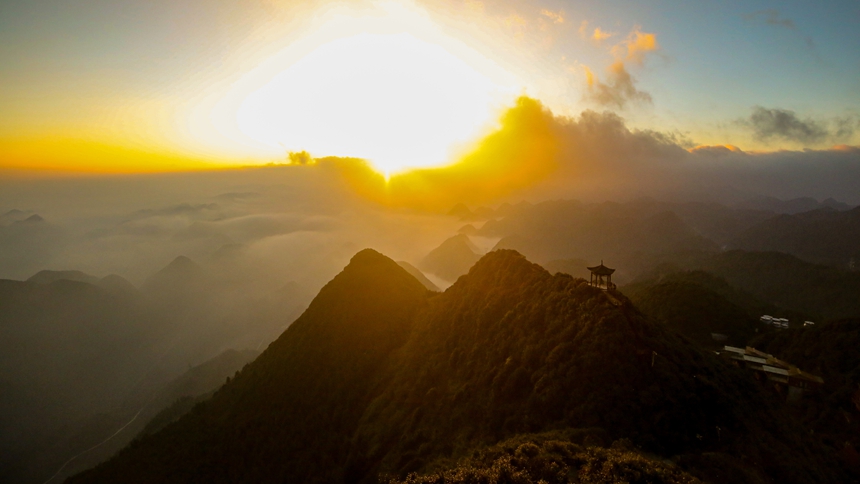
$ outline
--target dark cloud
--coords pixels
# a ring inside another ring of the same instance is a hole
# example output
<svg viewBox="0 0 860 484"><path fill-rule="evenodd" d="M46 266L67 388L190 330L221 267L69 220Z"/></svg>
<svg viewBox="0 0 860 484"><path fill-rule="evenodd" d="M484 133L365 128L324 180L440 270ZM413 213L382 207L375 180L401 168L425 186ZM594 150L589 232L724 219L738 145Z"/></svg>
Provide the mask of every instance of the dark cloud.
<svg viewBox="0 0 860 484"><path fill-rule="evenodd" d="M838 118L828 121L816 120L808 117L802 120L794 111L776 108L772 109L756 106L748 119L741 120L740 124L750 127L753 131L755 139L766 142L775 139L811 144L826 142L839 142L849 139L854 133L859 124L856 117L846 117Z"/></svg>
<svg viewBox="0 0 860 484"><path fill-rule="evenodd" d="M617 61L608 69L606 82L599 81L591 72L587 70L588 91L586 97L602 106L610 106L622 109L630 102L652 103L652 99L649 93L637 89L635 85L636 80L626 69L622 62Z"/></svg>
<svg viewBox="0 0 860 484"><path fill-rule="evenodd" d="M810 118L802 120L792 111L781 109L772 109L756 106L748 121L749 126L753 129L755 138L762 141L766 141L775 138L806 143L815 143L823 141L830 135L824 125Z"/></svg>
<svg viewBox="0 0 860 484"><path fill-rule="evenodd" d="M775 9L765 9L745 15L744 18L751 21L760 22L770 25L784 27L793 30L797 30L796 24L790 19L781 17L779 11Z"/></svg>

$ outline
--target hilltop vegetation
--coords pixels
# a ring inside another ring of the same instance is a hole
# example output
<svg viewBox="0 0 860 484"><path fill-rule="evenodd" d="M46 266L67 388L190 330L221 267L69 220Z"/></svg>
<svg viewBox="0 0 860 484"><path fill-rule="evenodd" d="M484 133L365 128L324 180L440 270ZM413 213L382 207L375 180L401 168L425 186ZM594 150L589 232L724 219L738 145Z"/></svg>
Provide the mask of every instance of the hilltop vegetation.
<svg viewBox="0 0 860 484"><path fill-rule="evenodd" d="M118 482L376 482L380 476L430 483L434 472L483 480L497 475L502 466L529 482L554 465L577 470L577 475L617 481L637 474L657 482L694 482L684 471L698 476L714 472L738 482L841 482L845 476L830 454L804 440L803 434L747 375L649 321L620 294L613 297L565 274L552 275L513 251L492 251L443 294L433 293L391 260L368 249L357 254L345 270L326 285L304 314L257 359L191 412L152 435L145 435L108 462L69 480L73 483ZM519 453L539 459L529 464L516 455L528 435L556 430L566 433L562 443L533 442ZM621 449L591 449L587 446L625 438L658 460ZM671 456L679 468L657 461ZM573 435L587 435L589 440L577 442ZM474 453L489 448L483 458Z"/></svg>
<svg viewBox="0 0 860 484"><path fill-rule="evenodd" d="M704 347L722 347L725 343L743 347L757 332L765 327L758 322L755 309L766 307L750 295L734 289L722 279L702 271L672 273L660 278L627 285L621 289L638 308L654 320L662 323L671 330L687 337ZM727 340L715 340L713 333L726 336Z"/></svg>
<svg viewBox="0 0 860 484"><path fill-rule="evenodd" d="M820 441L833 448L853 471L856 477L860 477L860 382L860 318L833 321L812 327L802 328L762 335L755 339L752 344L779 357L792 362L806 370L823 377L825 384L817 398L806 399L794 410L796 414Z"/></svg>

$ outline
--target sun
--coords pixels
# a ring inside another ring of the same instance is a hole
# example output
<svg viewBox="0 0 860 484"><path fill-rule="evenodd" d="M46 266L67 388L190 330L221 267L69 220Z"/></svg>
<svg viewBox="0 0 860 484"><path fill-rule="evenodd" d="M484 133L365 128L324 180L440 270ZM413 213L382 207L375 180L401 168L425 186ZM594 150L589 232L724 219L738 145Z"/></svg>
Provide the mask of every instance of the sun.
<svg viewBox="0 0 860 484"><path fill-rule="evenodd" d="M367 159L379 172L390 175L414 168L444 165L450 162L453 147L475 138L481 129L495 119L494 106L501 104L501 96L511 91L471 61L474 52L461 55L453 54L450 46L455 44L444 39L437 43L423 31L413 33L401 28L371 29L319 43L273 75L241 101L236 112L236 127L247 138L283 151L307 151L316 156L347 156Z"/></svg>

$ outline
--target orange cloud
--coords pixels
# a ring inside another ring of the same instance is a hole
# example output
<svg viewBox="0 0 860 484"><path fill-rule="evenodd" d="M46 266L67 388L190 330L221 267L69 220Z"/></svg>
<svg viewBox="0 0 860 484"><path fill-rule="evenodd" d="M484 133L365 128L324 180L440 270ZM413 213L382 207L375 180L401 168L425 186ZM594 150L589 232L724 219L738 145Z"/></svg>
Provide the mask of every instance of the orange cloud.
<svg viewBox="0 0 860 484"><path fill-rule="evenodd" d="M646 92L636 89L635 80L626 69L622 61L617 61L608 68L605 82L600 81L588 67L584 66L588 91L586 97L602 106L614 106L623 109L629 102L643 102L650 103L653 98Z"/></svg>
<svg viewBox="0 0 860 484"><path fill-rule="evenodd" d="M472 204L487 203L543 180L555 170L558 148L555 118L539 101L522 96L501 118L500 128L481 140L474 149L454 164L446 167L419 169L392 176L388 181L361 159L319 159L315 166L334 166L353 189L366 198L387 206L436 211L443 211L460 202Z"/></svg>
<svg viewBox="0 0 860 484"><path fill-rule="evenodd" d="M517 39L522 39L524 35L524 30L528 22L522 17L516 14L512 14L504 19L504 25L514 32L514 37Z"/></svg>
<svg viewBox="0 0 860 484"><path fill-rule="evenodd" d="M541 15L545 16L554 22L559 24L564 23L565 19L564 16L563 11L559 10L558 12L553 12L546 9L541 10Z"/></svg>
<svg viewBox="0 0 860 484"><path fill-rule="evenodd" d="M690 153L703 155L716 156L720 156L733 153L740 154L744 154L745 152L736 146L728 144L722 145L700 145L688 150Z"/></svg>
<svg viewBox="0 0 860 484"><path fill-rule="evenodd" d="M608 38L614 35L613 33L604 31L603 31L599 27L595 28L592 36L592 40L599 42Z"/></svg>
<svg viewBox="0 0 860 484"><path fill-rule="evenodd" d="M618 59L622 59L635 62L639 65L643 63L645 55L660 48L656 38L656 34L650 33L643 33L637 26L628 36L624 41L613 47L612 54Z"/></svg>

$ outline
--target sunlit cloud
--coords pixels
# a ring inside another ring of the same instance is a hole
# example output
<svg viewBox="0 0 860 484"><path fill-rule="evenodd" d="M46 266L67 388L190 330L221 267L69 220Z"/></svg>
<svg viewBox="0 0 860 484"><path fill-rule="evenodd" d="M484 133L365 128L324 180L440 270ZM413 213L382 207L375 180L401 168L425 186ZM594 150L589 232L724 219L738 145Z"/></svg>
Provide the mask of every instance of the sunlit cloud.
<svg viewBox="0 0 860 484"><path fill-rule="evenodd" d="M455 163L446 167L418 169L394 175L387 180L362 160L354 159L332 158L318 160L316 166L322 169L332 168L343 176L354 190L365 197L386 206L415 208L432 211L445 211L457 203L487 203L532 185L550 175L554 170L558 146L551 113L539 102L522 96L501 118L499 127L481 140Z"/></svg>
<svg viewBox="0 0 860 484"><path fill-rule="evenodd" d="M514 89L511 76L491 61L461 42L446 35L420 10L396 4L384 4L372 15L360 13L336 16L245 76L213 109L210 116L221 133L249 145L266 147L273 154L306 151L314 156L356 157L368 160L379 172L391 174L410 168L442 165L450 161L452 150L472 139L494 120L495 107L513 98Z"/></svg>
<svg viewBox="0 0 860 484"><path fill-rule="evenodd" d="M527 25L526 19L521 16L517 14L513 13L508 16L504 19L504 24L509 30L513 32L514 36L519 40L523 40L525 33L525 29Z"/></svg>
<svg viewBox="0 0 860 484"><path fill-rule="evenodd" d="M560 10L558 12L554 12L547 9L542 9L540 13L543 16L548 18L554 23L561 24L565 22L564 12Z"/></svg>
<svg viewBox="0 0 860 484"><path fill-rule="evenodd" d="M626 69L624 63L620 61L616 61L607 69L605 82L599 80L587 66L582 66L585 72L587 87L586 98L602 106L615 107L622 109L632 102L637 103L652 103L651 95L646 92L638 90L635 86L635 80Z"/></svg>
<svg viewBox="0 0 860 484"><path fill-rule="evenodd" d="M616 59L621 59L634 62L638 64L642 64L647 53L658 50L660 47L656 39L656 34L642 32L637 26L628 36L625 40L613 47L612 52Z"/></svg>
<svg viewBox="0 0 860 484"><path fill-rule="evenodd" d="M591 38L596 42L600 42L613 36L613 33L604 31L598 27L595 28Z"/></svg>

